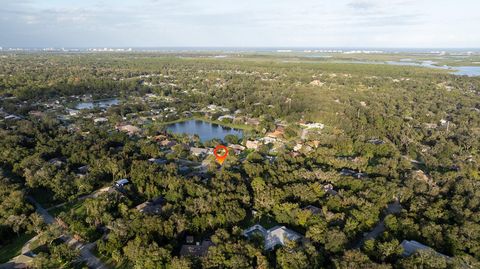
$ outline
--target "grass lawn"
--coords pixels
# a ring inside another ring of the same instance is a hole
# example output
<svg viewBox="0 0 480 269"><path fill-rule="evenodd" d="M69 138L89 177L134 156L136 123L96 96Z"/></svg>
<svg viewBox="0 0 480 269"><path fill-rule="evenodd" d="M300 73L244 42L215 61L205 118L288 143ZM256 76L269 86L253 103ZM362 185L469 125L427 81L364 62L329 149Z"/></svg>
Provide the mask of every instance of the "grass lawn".
<svg viewBox="0 0 480 269"><path fill-rule="evenodd" d="M35 235L33 234L26 234L26 233L14 238L14 240L8 244L1 247L0 248L0 263L4 263L7 262L14 257L20 254L21 250L25 243L31 239Z"/></svg>

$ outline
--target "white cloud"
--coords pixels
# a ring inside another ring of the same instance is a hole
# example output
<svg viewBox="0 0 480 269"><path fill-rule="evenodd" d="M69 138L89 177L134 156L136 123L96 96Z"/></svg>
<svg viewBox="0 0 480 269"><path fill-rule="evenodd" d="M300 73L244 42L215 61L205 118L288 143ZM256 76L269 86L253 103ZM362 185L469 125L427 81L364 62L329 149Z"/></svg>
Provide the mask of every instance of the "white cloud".
<svg viewBox="0 0 480 269"><path fill-rule="evenodd" d="M480 9L480 3L473 0L459 0L454 3L446 3L434 0L343 0L329 1L301 0L296 1L284 0L245 0L241 1L225 0L139 0L68 1L54 0L22 0L5 3L0 8L0 17L5 22L0 25L0 46L182 46L386 46L390 47L405 46L413 47L422 46L439 47L444 46L467 47L480 46L480 36L471 34L480 23L480 18L475 11Z"/></svg>

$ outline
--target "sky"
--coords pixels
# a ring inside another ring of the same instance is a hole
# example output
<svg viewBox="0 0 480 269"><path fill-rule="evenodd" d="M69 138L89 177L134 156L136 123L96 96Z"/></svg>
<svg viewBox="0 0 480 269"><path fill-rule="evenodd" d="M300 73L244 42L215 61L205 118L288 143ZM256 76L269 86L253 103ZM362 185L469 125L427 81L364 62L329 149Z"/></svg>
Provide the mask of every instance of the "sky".
<svg viewBox="0 0 480 269"><path fill-rule="evenodd" d="M79 0L0 0L0 46L7 47L196 47L354 47L390 48L480 48L480 1L475 0L269 0Z"/></svg>

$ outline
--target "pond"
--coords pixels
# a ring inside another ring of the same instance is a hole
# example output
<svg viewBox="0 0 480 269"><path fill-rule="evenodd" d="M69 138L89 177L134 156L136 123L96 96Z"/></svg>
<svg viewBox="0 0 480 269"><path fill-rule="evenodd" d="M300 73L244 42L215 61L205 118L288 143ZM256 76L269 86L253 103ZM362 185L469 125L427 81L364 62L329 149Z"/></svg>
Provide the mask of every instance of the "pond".
<svg viewBox="0 0 480 269"><path fill-rule="evenodd" d="M178 134L185 134L192 135L197 134L202 142L213 139L219 139L224 140L225 136L230 134L235 135L239 138L243 136L243 131L241 130L228 127L220 125L199 120L190 120L167 125L167 131Z"/></svg>
<svg viewBox="0 0 480 269"><path fill-rule="evenodd" d="M117 98L109 98L111 99L94 100L96 101L81 102L76 104L75 108L80 110L84 109L103 108L107 108L111 106L119 104L119 99Z"/></svg>

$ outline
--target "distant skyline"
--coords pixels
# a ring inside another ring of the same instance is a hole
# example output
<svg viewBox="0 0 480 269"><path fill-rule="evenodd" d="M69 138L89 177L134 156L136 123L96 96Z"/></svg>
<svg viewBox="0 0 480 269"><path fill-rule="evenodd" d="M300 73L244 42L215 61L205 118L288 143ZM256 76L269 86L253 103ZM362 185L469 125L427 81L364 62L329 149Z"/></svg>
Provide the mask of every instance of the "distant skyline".
<svg viewBox="0 0 480 269"><path fill-rule="evenodd" d="M307 0L244 0L240 1L222 0L105 0L98 1L36 0L18 0L14 1L0 0L0 47L320 47L411 48L480 48L480 36L477 31L480 24L480 1L472 0L447 1L443 0L344 0L329 1Z"/></svg>

